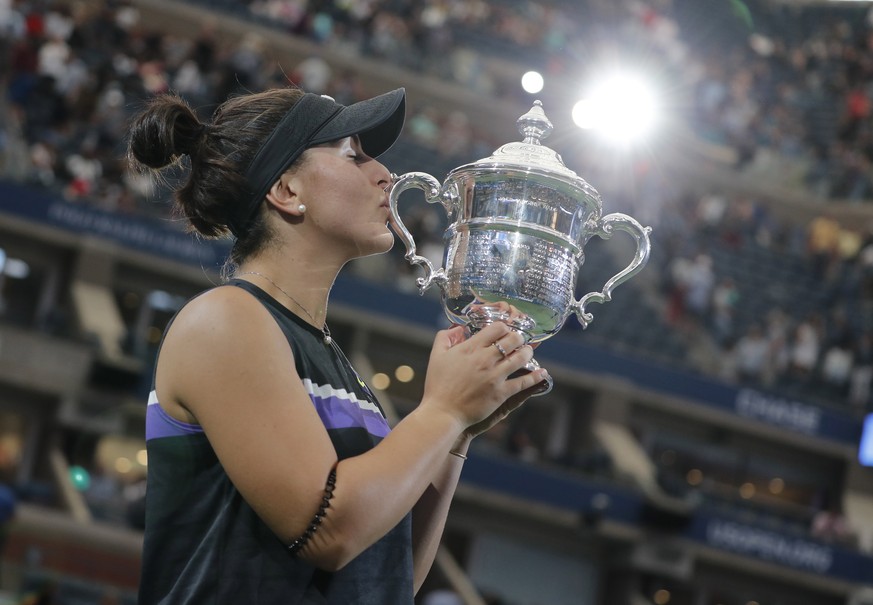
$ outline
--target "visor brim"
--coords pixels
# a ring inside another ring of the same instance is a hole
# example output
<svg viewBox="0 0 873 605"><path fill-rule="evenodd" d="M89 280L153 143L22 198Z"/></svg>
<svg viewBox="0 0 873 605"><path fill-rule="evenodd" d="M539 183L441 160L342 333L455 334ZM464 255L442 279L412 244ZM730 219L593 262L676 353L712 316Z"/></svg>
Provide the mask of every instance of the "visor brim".
<svg viewBox="0 0 873 605"><path fill-rule="evenodd" d="M399 137L405 121L405 89L400 88L393 91L343 107L318 133L316 137L311 140L310 145L316 145L338 140L350 136L358 135L364 152L369 156L375 158L387 151Z"/></svg>

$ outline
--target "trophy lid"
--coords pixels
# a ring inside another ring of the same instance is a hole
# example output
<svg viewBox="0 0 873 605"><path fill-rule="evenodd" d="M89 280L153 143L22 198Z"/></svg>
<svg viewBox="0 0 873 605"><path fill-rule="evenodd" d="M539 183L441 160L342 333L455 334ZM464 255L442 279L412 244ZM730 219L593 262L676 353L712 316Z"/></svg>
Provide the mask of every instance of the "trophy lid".
<svg viewBox="0 0 873 605"><path fill-rule="evenodd" d="M490 156L477 161L472 166L479 168L488 167L494 168L507 167L538 171L582 187L584 189L590 189L590 185L565 165L559 154L541 143L541 140L547 138L553 129L553 125L546 115L540 100L536 100L530 110L516 121L519 132L525 139L520 142L512 142L502 145Z"/></svg>

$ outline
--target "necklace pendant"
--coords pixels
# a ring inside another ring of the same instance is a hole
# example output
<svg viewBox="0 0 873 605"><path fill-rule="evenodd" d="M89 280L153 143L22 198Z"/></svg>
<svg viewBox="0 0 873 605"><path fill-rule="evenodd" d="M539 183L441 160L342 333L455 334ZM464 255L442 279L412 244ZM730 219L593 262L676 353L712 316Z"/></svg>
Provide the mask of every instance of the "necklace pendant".
<svg viewBox="0 0 873 605"><path fill-rule="evenodd" d="M324 334L324 336L323 340L324 344L328 346L332 344L332 337L328 334Z"/></svg>

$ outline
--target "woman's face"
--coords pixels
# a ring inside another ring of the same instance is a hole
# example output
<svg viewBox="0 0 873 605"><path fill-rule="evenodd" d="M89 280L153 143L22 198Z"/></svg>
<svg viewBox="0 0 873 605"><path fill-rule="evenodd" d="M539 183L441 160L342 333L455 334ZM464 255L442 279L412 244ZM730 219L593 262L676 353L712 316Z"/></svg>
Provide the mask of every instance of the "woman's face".
<svg viewBox="0 0 873 605"><path fill-rule="evenodd" d="M341 246L347 246L349 258L385 252L393 245L394 237L387 225L389 216L388 195L385 190L391 179L389 171L380 163L363 152L357 137L347 137L338 141L313 147L306 151L304 161L295 175L297 198L307 208L304 220Z"/></svg>

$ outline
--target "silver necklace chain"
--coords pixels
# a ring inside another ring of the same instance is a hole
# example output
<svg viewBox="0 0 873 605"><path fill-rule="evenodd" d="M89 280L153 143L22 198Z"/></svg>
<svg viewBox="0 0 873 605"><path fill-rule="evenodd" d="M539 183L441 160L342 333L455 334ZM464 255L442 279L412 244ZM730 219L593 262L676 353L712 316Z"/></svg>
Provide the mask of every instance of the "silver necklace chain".
<svg viewBox="0 0 873 605"><path fill-rule="evenodd" d="M253 275L261 277L270 283L302 310L311 321L313 325L317 325L316 319L308 312L306 308L280 286L272 279L268 276L262 273L254 271L247 271L235 275L236 278L245 275ZM329 329L325 321L321 330L323 334L324 343L328 345L332 344L332 338Z"/></svg>

